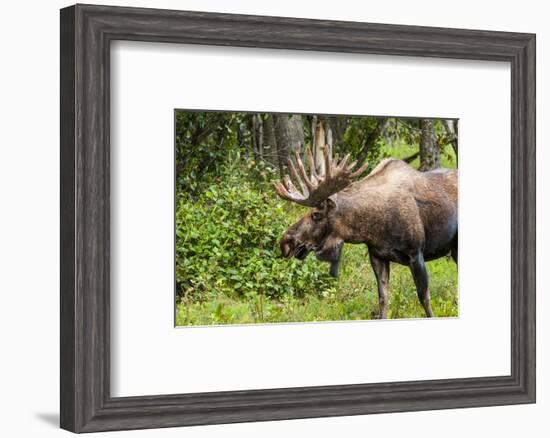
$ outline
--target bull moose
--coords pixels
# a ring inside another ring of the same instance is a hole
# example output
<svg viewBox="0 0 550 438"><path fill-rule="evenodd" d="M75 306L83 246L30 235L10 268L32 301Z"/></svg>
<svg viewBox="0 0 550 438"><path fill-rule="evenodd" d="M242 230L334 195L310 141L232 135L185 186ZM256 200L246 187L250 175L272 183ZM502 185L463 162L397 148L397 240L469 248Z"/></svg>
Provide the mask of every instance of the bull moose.
<svg viewBox="0 0 550 438"><path fill-rule="evenodd" d="M379 318L387 318L388 288L391 261L409 267L413 276L419 300L429 318L433 316L430 300L427 272L425 262L443 257L449 254L458 265L458 170L438 169L425 172L417 171L401 160L389 158L382 161L366 176L356 181L368 168L368 163L356 170L356 162L348 165L349 153L338 163L338 156L333 160L328 148L324 148L324 157L321 161L321 169L316 169L311 151L307 150L310 172L309 177L299 154L296 152L296 165L288 159L288 165L292 178L287 175L273 185L280 198L311 208L309 212L287 229L280 242L281 252L285 258L295 257L303 261L312 250L318 260L330 262L330 275L337 277L344 243L367 245L370 261L377 281L379 300Z"/></svg>

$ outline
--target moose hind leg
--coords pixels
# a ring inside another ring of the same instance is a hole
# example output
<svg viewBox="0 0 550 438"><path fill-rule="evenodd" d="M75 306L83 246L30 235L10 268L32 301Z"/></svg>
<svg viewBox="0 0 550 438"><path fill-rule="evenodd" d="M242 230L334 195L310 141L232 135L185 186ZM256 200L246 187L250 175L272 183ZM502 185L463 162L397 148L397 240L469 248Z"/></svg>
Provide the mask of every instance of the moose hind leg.
<svg viewBox="0 0 550 438"><path fill-rule="evenodd" d="M458 265L458 236L456 235L454 239L452 248L451 249L451 256L457 265Z"/></svg>
<svg viewBox="0 0 550 438"><path fill-rule="evenodd" d="M374 271L377 280L379 300L379 319L387 319L388 290L389 278L389 262L372 255L373 254L369 252L370 261Z"/></svg>
<svg viewBox="0 0 550 438"><path fill-rule="evenodd" d="M458 255L457 248L452 248L451 251L451 256L452 258L458 266Z"/></svg>
<svg viewBox="0 0 550 438"><path fill-rule="evenodd" d="M425 264L424 258L422 252L418 252L416 256L411 259L410 267L416 287L419 300L425 311L428 317L433 317L434 315L431 307L428 283L428 275Z"/></svg>

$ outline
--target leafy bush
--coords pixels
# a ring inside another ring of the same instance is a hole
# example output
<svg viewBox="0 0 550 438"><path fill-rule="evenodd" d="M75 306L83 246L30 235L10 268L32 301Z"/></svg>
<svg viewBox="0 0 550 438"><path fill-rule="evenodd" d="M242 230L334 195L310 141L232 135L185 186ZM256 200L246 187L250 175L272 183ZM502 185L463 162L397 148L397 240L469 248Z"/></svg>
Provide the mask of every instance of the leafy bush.
<svg viewBox="0 0 550 438"><path fill-rule="evenodd" d="M176 216L176 279L178 296L184 302L197 302L225 296L235 299L242 297L249 299L265 296L279 299L286 295L298 297L308 294L320 294L334 286L335 282L328 276L328 267L311 257L303 263L297 260L286 260L281 257L278 241L289 224L295 220L297 211L279 201L270 187L254 184L246 180L245 173L233 168L230 173L211 185L194 201L182 195L177 203ZM262 313L262 300L258 299L258 313Z"/></svg>

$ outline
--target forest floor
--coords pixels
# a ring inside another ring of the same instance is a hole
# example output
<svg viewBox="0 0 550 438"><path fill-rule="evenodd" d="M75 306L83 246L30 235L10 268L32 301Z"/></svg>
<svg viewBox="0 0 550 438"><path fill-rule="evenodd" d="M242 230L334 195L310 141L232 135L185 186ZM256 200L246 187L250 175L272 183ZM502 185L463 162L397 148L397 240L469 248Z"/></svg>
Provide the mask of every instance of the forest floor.
<svg viewBox="0 0 550 438"><path fill-rule="evenodd" d="M327 321L360 320L376 319L378 315L378 298L376 280L369 262L365 245L345 245L339 277L336 287L315 295L307 295L303 297L286 296L276 300L260 295L250 298L234 299L224 296L203 302L178 302L176 306L176 326L195 325L269 323ZM458 317L458 292L457 267L452 259L443 258L427 263L430 279L430 293L433 312L438 317ZM409 268L392 263L390 271L388 318L425 318L424 311L418 300L414 283Z"/></svg>

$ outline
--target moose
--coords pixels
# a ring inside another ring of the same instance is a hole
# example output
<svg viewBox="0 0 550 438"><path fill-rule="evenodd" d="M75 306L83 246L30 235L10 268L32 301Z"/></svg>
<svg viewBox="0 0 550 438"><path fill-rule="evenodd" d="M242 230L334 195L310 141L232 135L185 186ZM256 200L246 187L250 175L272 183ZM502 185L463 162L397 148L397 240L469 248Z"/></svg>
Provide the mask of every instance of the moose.
<svg viewBox="0 0 550 438"><path fill-rule="evenodd" d="M310 252L314 252L318 260L330 262L330 275L337 277L344 243L355 244L366 244L371 264L377 281L379 302L379 318L387 318L388 288L391 261L409 267L416 287L418 298L428 318L434 316L430 302L427 272L425 262L450 255L458 266L458 171L450 169L437 169L425 172L417 171L403 161L391 158L384 159L367 175L357 180L368 168L368 162L356 169L356 161L348 166L349 154L340 161L325 146L320 168L316 166L311 152L308 148L305 153L309 161L309 176L298 152L295 158L296 164L289 158L288 165L292 178L286 174L282 180L274 183L275 190L281 198L310 208L307 214L286 230L280 242L281 254L286 258L295 257L303 261Z"/></svg>

